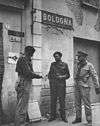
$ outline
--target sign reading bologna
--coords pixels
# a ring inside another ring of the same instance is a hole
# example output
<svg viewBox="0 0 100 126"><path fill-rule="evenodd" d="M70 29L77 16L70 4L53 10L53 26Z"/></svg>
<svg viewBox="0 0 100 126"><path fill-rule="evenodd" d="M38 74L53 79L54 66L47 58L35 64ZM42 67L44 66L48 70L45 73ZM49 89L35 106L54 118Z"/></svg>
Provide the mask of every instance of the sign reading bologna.
<svg viewBox="0 0 100 126"><path fill-rule="evenodd" d="M42 13L42 23L45 24L54 26L65 29L69 29L72 30L73 28L73 22L72 18L64 16L49 12L45 11L42 10L41 15Z"/></svg>

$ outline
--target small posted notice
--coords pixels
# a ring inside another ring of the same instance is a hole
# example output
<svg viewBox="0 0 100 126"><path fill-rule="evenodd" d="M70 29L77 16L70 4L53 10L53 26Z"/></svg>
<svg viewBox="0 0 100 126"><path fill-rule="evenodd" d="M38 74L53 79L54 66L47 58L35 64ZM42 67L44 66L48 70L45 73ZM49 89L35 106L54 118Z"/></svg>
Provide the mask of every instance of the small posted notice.
<svg viewBox="0 0 100 126"><path fill-rule="evenodd" d="M16 64L19 57L19 53L11 52L9 52L8 55L8 63L12 64Z"/></svg>
<svg viewBox="0 0 100 126"><path fill-rule="evenodd" d="M28 113L30 121L37 121L41 120L41 114L38 103L37 101L31 101L30 103L29 101L28 108Z"/></svg>

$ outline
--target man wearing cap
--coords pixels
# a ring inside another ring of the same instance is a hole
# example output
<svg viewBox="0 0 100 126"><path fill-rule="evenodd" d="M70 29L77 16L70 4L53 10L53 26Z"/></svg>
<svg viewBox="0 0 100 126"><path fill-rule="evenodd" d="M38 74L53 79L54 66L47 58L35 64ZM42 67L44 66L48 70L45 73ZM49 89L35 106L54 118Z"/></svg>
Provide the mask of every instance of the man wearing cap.
<svg viewBox="0 0 100 126"><path fill-rule="evenodd" d="M17 102L15 116L15 126L19 126L23 123L24 125L27 117L27 111L29 96L32 83L32 79L37 78L35 79L39 79L43 77L42 76L35 74L33 70L31 58L33 55L35 51L35 49L31 46L26 46L24 52L24 56L21 56L18 60L16 66L16 71L18 74L18 79L17 84L15 88L17 93Z"/></svg>
<svg viewBox="0 0 100 126"><path fill-rule="evenodd" d="M75 103L76 113L76 117L75 121L71 122L74 124L79 123L82 121L82 106L81 102L83 101L85 109L86 120L87 120L89 126L93 125L92 124L92 114L91 109L90 94L90 90L91 84L90 79L91 77L94 84L96 93L97 93L97 91L99 88L99 84L97 74L93 66L90 62L87 61L87 58L88 54L84 52L80 51L78 51L77 58L78 56L77 68L75 78Z"/></svg>
<svg viewBox="0 0 100 126"><path fill-rule="evenodd" d="M57 51L53 54L53 55L55 59L55 62L51 63L50 70L48 75L50 86L51 103L51 112L50 119L47 121L52 121L56 119L56 112L57 98L59 99L60 107L60 113L62 120L62 121L67 122L68 122L66 118L65 109L65 102L66 86L66 78L67 80L70 76L70 75L67 63L62 62L61 57L62 57L62 53Z"/></svg>

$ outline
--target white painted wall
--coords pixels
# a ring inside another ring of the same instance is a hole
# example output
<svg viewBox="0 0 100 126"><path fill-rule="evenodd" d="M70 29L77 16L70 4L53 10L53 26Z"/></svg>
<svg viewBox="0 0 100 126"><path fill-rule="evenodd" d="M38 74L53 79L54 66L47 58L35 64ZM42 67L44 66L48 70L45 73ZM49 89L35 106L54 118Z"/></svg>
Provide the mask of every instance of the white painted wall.
<svg viewBox="0 0 100 126"><path fill-rule="evenodd" d="M9 41L8 30L14 30L21 31L21 13L19 12L6 10L0 9L0 22L3 23L3 38L4 54L4 66L5 64L4 77L2 87L2 100L4 112L11 115L14 111L15 109L13 104L10 103L15 103L16 99L16 93L14 89L15 85L15 82L17 78L17 76L15 72L15 65L13 65L8 63L8 56L9 52L19 53L20 51L21 43L13 43Z"/></svg>
<svg viewBox="0 0 100 126"><path fill-rule="evenodd" d="M67 81L67 85L73 85L73 38L72 33L73 31L66 29L68 30L65 30L61 29L63 33L60 32L52 28L50 28L47 32L46 28L47 26L42 25L42 35L43 33L42 42L42 51L43 65L42 63L43 69L43 73L48 73L51 62L53 62L54 61L53 54L55 51L61 51L63 55L62 59L63 61L68 63L69 69L71 74L71 78ZM72 17L73 16L71 12L66 5L64 0L60 1L62 0L42 0L42 9L46 11L54 13L65 16L70 17Z"/></svg>

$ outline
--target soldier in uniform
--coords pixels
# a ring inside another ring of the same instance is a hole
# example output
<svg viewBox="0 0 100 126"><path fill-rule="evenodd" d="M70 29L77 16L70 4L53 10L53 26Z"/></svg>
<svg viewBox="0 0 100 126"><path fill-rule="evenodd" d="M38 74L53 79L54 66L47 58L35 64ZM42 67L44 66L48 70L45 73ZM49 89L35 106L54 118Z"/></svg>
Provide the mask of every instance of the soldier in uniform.
<svg viewBox="0 0 100 126"><path fill-rule="evenodd" d="M65 109L65 102L66 86L66 78L67 80L70 76L70 75L67 63L62 62L61 57L62 57L62 53L61 52L57 52L57 50L53 55L55 59L55 62L51 63L50 70L48 75L50 86L51 102L51 115L49 120L47 121L52 121L56 119L56 110L57 98L59 99L60 107L60 113L61 117L64 122L68 122L66 118Z"/></svg>
<svg viewBox="0 0 100 126"><path fill-rule="evenodd" d="M16 69L17 74L18 72L18 80L15 90L16 88L17 96L17 103L15 115L15 126L20 126L22 123L25 124L27 116L27 110L29 97L30 91L32 84L32 79L37 78L35 79L39 79L43 77L34 73L32 65L31 58L33 55L35 51L35 49L31 46L26 46L25 49L25 55L20 57L17 62Z"/></svg>
<svg viewBox="0 0 100 126"><path fill-rule="evenodd" d="M91 109L90 94L90 88L91 90L90 86L91 87L90 79L91 77L94 84L96 92L99 88L99 84L97 74L93 66L90 62L87 61L87 58L88 54L84 52L80 51L78 51L77 58L78 56L77 69L75 77L75 103L76 113L76 117L75 121L71 122L74 124L78 123L82 121L82 107L81 109L82 105L81 106L82 99L84 104L85 110L86 119L88 123L88 125L92 126L90 125L92 125L92 114Z"/></svg>

